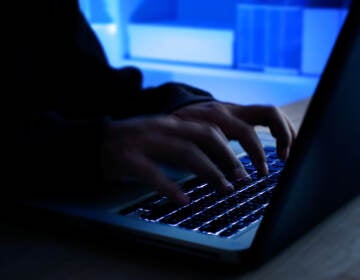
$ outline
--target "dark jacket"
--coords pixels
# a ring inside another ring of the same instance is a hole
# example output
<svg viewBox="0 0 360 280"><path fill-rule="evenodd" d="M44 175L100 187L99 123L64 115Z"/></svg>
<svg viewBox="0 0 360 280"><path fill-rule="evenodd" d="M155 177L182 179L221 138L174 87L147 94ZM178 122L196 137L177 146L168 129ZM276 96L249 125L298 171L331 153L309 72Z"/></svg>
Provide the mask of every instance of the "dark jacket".
<svg viewBox="0 0 360 280"><path fill-rule="evenodd" d="M16 48L17 55L15 61L16 67L13 77L17 82L10 95L13 103L12 125L9 129L10 145L14 145L16 156L9 160L9 171L26 179L27 186L16 184L18 178L13 177L13 184L23 191L36 192L38 190L75 192L100 188L103 184L103 173L101 161L101 151L103 140L104 120L109 118L122 119L134 116L168 113L177 108L192 103L213 100L209 93L199 90L188 91L180 84L170 83L154 88L143 89L141 71L133 67L115 69L109 65L100 43L81 13L76 0L38 0L36 1L24 1L19 8L17 31Z"/></svg>

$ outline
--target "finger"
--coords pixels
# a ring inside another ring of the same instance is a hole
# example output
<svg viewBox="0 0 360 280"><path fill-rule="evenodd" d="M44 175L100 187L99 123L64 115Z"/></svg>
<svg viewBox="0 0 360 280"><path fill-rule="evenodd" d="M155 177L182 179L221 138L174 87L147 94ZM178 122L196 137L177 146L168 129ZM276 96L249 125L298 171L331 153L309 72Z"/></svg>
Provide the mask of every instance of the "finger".
<svg viewBox="0 0 360 280"><path fill-rule="evenodd" d="M276 140L277 144L277 149L278 153L281 158L285 159L293 140L292 132L287 120L285 119L284 115L277 107L271 106L248 106L242 109L242 118L246 120L249 124L254 125L258 125L269 126L271 133Z"/></svg>
<svg viewBox="0 0 360 280"><path fill-rule="evenodd" d="M288 124L291 134L292 137L291 144L292 145L294 142L297 136L296 130L295 129L293 125L289 119L286 115L283 115L285 119ZM290 149L291 147L292 146L288 147L286 151L283 153L285 153L283 157L284 160L287 160L289 156L290 152Z"/></svg>
<svg viewBox="0 0 360 280"><path fill-rule="evenodd" d="M283 114L283 116L287 122L292 136L292 142L296 139L297 135L296 129L295 128L293 124L290 120L286 114Z"/></svg>
<svg viewBox="0 0 360 280"><path fill-rule="evenodd" d="M240 121L233 113L224 103L214 102L210 102L206 104L207 110L204 110L202 118L204 118L208 121L217 125L221 130L226 135L232 140L237 139L247 151L251 157L252 161L259 171L260 174L265 175L268 173L268 170L263 149L261 143L256 134L252 128L247 126L246 123ZM235 173L235 177L248 179L249 176L240 161L240 164ZM239 108L243 107L237 105L229 104L232 107ZM244 130L245 133L240 133L238 132ZM246 140L250 137L249 141Z"/></svg>
<svg viewBox="0 0 360 280"><path fill-rule="evenodd" d="M233 177L236 179L242 179L247 176L246 171L230 146L229 141L221 130L216 126L198 122L182 121L177 123L175 127L170 128L166 133L170 133L174 136L178 136L185 140L190 140L200 147L203 152L206 153L219 168L228 175Z"/></svg>
<svg viewBox="0 0 360 280"><path fill-rule="evenodd" d="M132 154L124 159L125 164L121 164L123 168L126 164L126 171L127 175L134 176L142 181L147 184L151 185L160 192L168 196L172 200L180 205L184 205L190 202L189 197L186 196L176 184L167 178L165 174L161 171L159 167L145 156L138 154Z"/></svg>
<svg viewBox="0 0 360 280"><path fill-rule="evenodd" d="M294 139L292 125L290 125L290 121L287 119L286 115L279 111L278 114L273 114L275 126L277 121L278 125L278 131L274 128L270 128L272 135L276 138L277 144L277 152L280 158L285 161L288 158L289 154L291 145L292 146Z"/></svg>
<svg viewBox="0 0 360 280"><path fill-rule="evenodd" d="M218 126L215 127L215 128L222 137L225 140L228 148L231 153L231 156L233 160L234 164L234 168L227 173L231 175L230 176L234 177L235 180L239 180L241 181L244 179L249 179L250 177L240 160L239 160L237 156L230 146L229 144L229 140ZM219 156L222 156L224 154L219 154ZM225 159L221 158L223 161L220 162L224 162L224 160ZM231 162L229 161L225 161L229 163Z"/></svg>
<svg viewBox="0 0 360 280"><path fill-rule="evenodd" d="M260 140L258 136L253 127L238 119L234 117L232 120L231 128L232 126L231 133L233 138L238 140L240 144L248 154L253 164L260 174L264 176L268 174L268 167L266 163L266 158L264 150Z"/></svg>
<svg viewBox="0 0 360 280"><path fill-rule="evenodd" d="M153 139L153 143L149 145L149 150L148 152L151 157L155 159L174 166L186 168L197 175L202 179L207 182L214 188L224 191L230 191L234 189L233 184L227 180L224 174L208 156L196 145L192 142L183 140L176 137L162 137L160 140Z"/></svg>

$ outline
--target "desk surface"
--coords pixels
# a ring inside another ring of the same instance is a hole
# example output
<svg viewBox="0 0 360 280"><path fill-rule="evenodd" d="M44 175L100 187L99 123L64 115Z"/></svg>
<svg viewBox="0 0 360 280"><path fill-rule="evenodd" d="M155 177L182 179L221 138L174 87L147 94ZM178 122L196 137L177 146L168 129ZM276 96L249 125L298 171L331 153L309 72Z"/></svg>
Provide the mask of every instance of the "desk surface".
<svg viewBox="0 0 360 280"><path fill-rule="evenodd" d="M360 197L357 197L323 222L279 255L258 269L246 274L224 274L221 268L209 271L206 263L195 266L182 263L176 258L148 255L145 250L140 256L129 251L113 250L92 244L87 244L64 238L56 237L52 234L41 231L25 229L4 224L0 225L0 279L107 279L230 279L237 279L252 280L259 279L324 280L340 279L349 280L360 280ZM304 100L287 106L283 108L298 129L308 101Z"/></svg>

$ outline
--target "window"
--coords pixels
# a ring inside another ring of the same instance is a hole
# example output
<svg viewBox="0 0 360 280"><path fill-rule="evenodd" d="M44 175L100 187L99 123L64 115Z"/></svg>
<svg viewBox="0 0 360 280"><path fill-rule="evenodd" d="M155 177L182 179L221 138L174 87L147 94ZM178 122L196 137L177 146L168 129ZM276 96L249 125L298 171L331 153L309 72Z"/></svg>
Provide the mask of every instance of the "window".
<svg viewBox="0 0 360 280"><path fill-rule="evenodd" d="M80 0L81 7L101 40L112 64L118 66L133 64L140 67L145 72L145 86L152 85L171 80L186 82L210 91L219 99L244 103L273 103L279 105L300 99L311 95L322 72L347 12L349 0L229 0L223 1L215 0Z"/></svg>

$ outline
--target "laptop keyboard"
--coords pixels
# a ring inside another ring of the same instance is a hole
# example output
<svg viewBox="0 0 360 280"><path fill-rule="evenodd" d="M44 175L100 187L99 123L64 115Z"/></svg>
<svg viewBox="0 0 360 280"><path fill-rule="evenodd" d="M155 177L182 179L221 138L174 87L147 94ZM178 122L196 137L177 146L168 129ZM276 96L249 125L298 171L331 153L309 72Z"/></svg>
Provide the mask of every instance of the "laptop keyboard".
<svg viewBox="0 0 360 280"><path fill-rule="evenodd" d="M279 176L284 166L284 162L278 158L275 148L271 147L264 147L265 152L269 169L269 174L264 177L258 177L257 172L247 155L243 156L239 158L252 179L251 182L233 182L235 187L235 191L229 194L224 194L217 191L198 179L192 179L183 184L182 188L187 195L191 198L191 203L180 207L170 201L166 196L155 195L135 205L121 211L120 214L134 216L140 219L155 223L160 223L195 231L205 234L215 235L226 238L230 238L245 230L251 225L257 222L261 219L270 200L273 190L277 184Z"/></svg>

